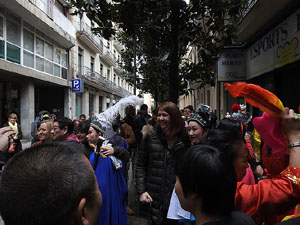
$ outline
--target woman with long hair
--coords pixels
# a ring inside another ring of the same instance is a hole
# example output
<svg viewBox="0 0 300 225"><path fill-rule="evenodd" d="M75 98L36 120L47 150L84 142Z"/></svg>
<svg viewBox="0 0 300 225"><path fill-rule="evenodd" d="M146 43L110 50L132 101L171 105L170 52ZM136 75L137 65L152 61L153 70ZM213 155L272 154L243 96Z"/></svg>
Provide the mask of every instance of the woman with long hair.
<svg viewBox="0 0 300 225"><path fill-rule="evenodd" d="M172 224L173 221L167 219L167 213L173 188L176 180L175 171L176 165L177 167L190 144L189 140L180 111L174 102L165 102L160 104L157 110L157 121L155 126L152 131L143 135L141 146L138 156L136 171L136 188L139 195L140 193L140 202L151 204L151 209L149 221L152 224Z"/></svg>

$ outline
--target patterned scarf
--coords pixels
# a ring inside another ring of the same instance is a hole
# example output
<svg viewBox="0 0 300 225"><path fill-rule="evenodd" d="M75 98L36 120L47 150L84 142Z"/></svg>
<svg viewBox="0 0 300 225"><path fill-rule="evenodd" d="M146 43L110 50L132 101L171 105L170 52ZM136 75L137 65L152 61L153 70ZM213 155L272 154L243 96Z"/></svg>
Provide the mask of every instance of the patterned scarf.
<svg viewBox="0 0 300 225"><path fill-rule="evenodd" d="M17 128L18 125L16 121L14 125L12 123L8 122L9 126L15 131L15 133L14 137L17 137L18 133L18 126Z"/></svg>

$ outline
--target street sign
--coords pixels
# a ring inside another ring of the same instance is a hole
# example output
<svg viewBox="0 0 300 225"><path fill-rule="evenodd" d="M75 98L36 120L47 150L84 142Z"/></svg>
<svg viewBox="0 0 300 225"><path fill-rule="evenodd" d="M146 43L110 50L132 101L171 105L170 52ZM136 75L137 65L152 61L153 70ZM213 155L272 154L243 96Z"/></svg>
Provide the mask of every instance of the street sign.
<svg viewBox="0 0 300 225"><path fill-rule="evenodd" d="M83 91L83 80L81 79L72 79L72 92L82 93Z"/></svg>

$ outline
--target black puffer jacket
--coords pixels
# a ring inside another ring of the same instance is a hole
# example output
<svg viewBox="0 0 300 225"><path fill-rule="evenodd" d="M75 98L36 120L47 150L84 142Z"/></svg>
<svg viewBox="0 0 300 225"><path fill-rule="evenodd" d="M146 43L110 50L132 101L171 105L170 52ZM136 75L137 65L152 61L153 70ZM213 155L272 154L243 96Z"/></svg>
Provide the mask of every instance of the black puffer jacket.
<svg viewBox="0 0 300 225"><path fill-rule="evenodd" d="M186 129L184 128L177 137L177 139L172 149L168 149L166 140L163 134L158 132L154 129L150 135L143 139L139 153L136 168L136 188L139 195L145 192L149 193L153 200L151 210L151 219L154 224L161 224L162 218L166 217L172 193L176 179L175 170L176 165L183 157L190 144Z"/></svg>

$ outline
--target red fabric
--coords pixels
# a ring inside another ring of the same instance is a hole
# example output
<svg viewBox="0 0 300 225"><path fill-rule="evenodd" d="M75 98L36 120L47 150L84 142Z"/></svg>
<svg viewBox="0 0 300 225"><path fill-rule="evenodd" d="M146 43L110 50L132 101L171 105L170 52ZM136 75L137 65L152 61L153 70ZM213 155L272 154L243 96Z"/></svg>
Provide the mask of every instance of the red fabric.
<svg viewBox="0 0 300 225"><path fill-rule="evenodd" d="M282 103L278 97L269 91L260 87L260 86L253 84L248 84L244 82L237 82L232 84L226 83L224 85L229 92L233 97L237 97L242 96L246 101L248 103L260 109L261 111L266 112L270 115L277 117L279 117L284 108Z"/></svg>
<svg viewBox="0 0 300 225"><path fill-rule="evenodd" d="M239 112L237 111L241 110L240 105L235 103L234 105L233 103L231 110L232 108L232 112Z"/></svg>
<svg viewBox="0 0 300 225"><path fill-rule="evenodd" d="M250 185L254 185L255 183L255 179L253 173L253 172L250 165L248 163L248 168L246 170L246 175L243 177L242 182L243 182Z"/></svg>
<svg viewBox="0 0 300 225"><path fill-rule="evenodd" d="M255 128L258 132L266 145L270 146L272 150L272 155L278 157L276 156L282 157L286 154L287 150L287 145L280 123L280 118L276 118L266 113L262 113L264 114L260 117L257 117L252 120L252 122Z"/></svg>
<svg viewBox="0 0 300 225"><path fill-rule="evenodd" d="M39 141L34 143L33 142L32 146L36 146L42 144L43 144L44 141L42 140Z"/></svg>
<svg viewBox="0 0 300 225"><path fill-rule="evenodd" d="M289 162L289 155L286 154L282 156L274 156L273 151L274 150L271 150L271 154L267 155L266 152L267 147L265 144L262 149L261 161L267 175L267 176L271 177L275 177L277 176L288 166Z"/></svg>
<svg viewBox="0 0 300 225"><path fill-rule="evenodd" d="M255 155L254 152L250 139L246 139L246 145L249 152L250 158L255 159Z"/></svg>
<svg viewBox="0 0 300 225"><path fill-rule="evenodd" d="M235 197L235 201L236 209L245 213L253 217L262 216L265 218L269 218L278 215L282 214L287 211L295 207L299 203L300 199L300 168L292 167L294 168L288 167L282 173L280 179L277 178L261 180L255 185L248 185L242 182L237 182L237 189Z"/></svg>
<svg viewBox="0 0 300 225"><path fill-rule="evenodd" d="M79 139L77 138L75 134L71 134L69 135L62 140L62 141L67 142L68 141L72 141L80 143Z"/></svg>

